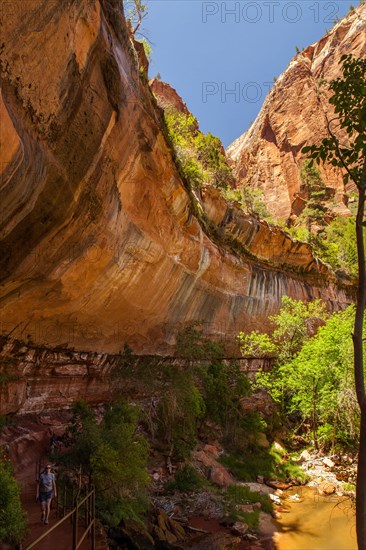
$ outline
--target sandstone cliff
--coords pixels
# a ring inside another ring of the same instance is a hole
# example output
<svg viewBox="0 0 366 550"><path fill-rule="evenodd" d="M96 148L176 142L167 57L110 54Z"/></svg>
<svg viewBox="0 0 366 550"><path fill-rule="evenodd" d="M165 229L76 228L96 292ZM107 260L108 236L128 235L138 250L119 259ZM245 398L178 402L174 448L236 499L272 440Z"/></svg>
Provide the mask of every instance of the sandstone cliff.
<svg viewBox="0 0 366 550"><path fill-rule="evenodd" d="M325 86L321 87L322 92L319 96L319 85L322 79L330 81L339 75L339 62L342 55L352 53L357 57L366 57L366 4L362 4L338 23L318 42L310 46L293 58L288 67L275 83L264 104L258 117L249 130L236 140L228 147L227 152L232 161L238 184L262 189L267 207L275 216L288 217L300 190L300 167L304 157L300 150L306 145L319 142L326 134L326 122L325 113L329 113L328 94ZM347 214L345 203L345 190L340 169L321 168L323 179L328 186L335 189L336 212Z"/></svg>
<svg viewBox="0 0 366 550"><path fill-rule="evenodd" d="M249 217L224 202L212 189L205 190L202 197L192 197L174 164L173 153L165 137L163 119L147 83L123 18L122 2L118 0L76 0L69 5L48 0L16 1L5 5L2 14L1 73L1 215L0 296L2 333L26 342L108 353L118 352L126 341L139 353L165 353L173 347L177 330L186 322L201 320L208 335L231 338L240 330L263 328L269 315L277 311L283 294L305 300L321 297L335 310L351 301L352 290L313 258L310 247L293 241L281 231Z"/></svg>

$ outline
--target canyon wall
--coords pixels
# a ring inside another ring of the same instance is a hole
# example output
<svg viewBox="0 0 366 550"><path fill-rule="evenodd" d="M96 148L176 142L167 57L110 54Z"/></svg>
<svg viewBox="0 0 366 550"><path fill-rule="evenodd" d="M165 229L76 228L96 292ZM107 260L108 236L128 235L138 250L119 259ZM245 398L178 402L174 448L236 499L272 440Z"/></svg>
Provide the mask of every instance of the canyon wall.
<svg viewBox="0 0 366 550"><path fill-rule="evenodd" d="M300 152L304 146L320 142L327 134L326 114L331 118L332 113L328 102L329 94L325 81L330 81L340 75L339 63L342 55L351 53L357 57L366 57L366 5L364 2L339 22L319 41L296 55L274 84L257 118L248 131L232 143L227 150L239 185L244 185L263 190L263 199L272 215L288 218L300 189L300 168L305 156ZM337 214L350 215L346 207L345 192L341 170L328 166L321 166L320 171L327 186L335 189L335 205L333 209Z"/></svg>
<svg viewBox="0 0 366 550"><path fill-rule="evenodd" d="M177 332L187 322L202 321L206 335L231 339L240 330L263 329L268 325L267 316L278 311L283 294L304 300L322 297L333 311L352 302L353 286L339 279L313 257L309 246L292 241L288 235L226 204L214 190L206 189L193 199L174 162L173 151L167 141L163 118L149 87L123 17L123 5L119 0L78 0L62 3L51 0L16 1L2 6L1 80L0 187L0 300L2 333L31 345L70 348L103 354L118 353L126 341L136 353L171 354ZM2 371L14 363L14 350L9 348L2 356ZM77 372L86 374L85 366L75 366ZM50 356L47 360L56 367L58 361ZM97 368L104 372L103 360ZM18 390L26 394L26 386Z"/></svg>

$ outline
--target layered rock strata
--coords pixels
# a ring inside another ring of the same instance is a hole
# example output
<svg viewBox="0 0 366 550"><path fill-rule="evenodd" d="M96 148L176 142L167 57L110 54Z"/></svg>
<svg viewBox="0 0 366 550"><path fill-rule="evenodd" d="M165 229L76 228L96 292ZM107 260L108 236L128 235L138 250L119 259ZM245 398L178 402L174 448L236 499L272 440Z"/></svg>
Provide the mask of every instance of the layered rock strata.
<svg viewBox="0 0 366 550"><path fill-rule="evenodd" d="M76 0L70 4L43 0L17 0L2 7L1 80L1 139L0 233L1 243L0 268L1 333L50 348L60 346L102 353L117 353L126 341L137 353L168 353L173 349L176 333L186 322L202 321L206 334L230 340L239 331L266 327L268 315L277 312L283 295L305 300L322 297L332 311L344 307L352 300L352 289L313 258L309 248L293 241L280 231L242 214L208 191L193 201L174 162L173 153L165 137L163 118L147 83L123 17L122 1L116 0ZM97 364L102 376L105 366Z"/></svg>
<svg viewBox="0 0 366 550"><path fill-rule="evenodd" d="M364 2L338 23L319 41L297 54L276 81L253 125L227 148L227 154L231 160L238 184L262 189L266 206L273 215L288 218L292 211L296 210L301 184L300 168L305 156L300 152L304 146L320 142L327 134L327 123L326 114L330 120L333 115L328 102L329 92L323 80L330 81L340 75L340 60L342 55L351 53L357 57L366 57L366 6ZM328 166L320 166L321 174L326 185L335 189L336 213L349 215L346 205L345 190L341 170ZM339 132L339 127L333 127L334 132Z"/></svg>
<svg viewBox="0 0 366 550"><path fill-rule="evenodd" d="M50 348L27 344L16 339L2 338L0 342L0 363L2 368L0 384L0 416L12 414L26 415L33 414L47 414L53 411L67 410L78 400L85 400L93 406L107 402L116 395L136 400L152 399L164 393L157 373L170 367L184 368L184 360L176 357L136 356L129 356L128 360L123 354L112 354L78 351L60 347ZM268 370L271 364L271 359L232 358L226 360L239 362L241 368L250 374L260 368ZM146 373L154 378L151 382L146 382ZM205 365L203 359L200 364ZM141 373L145 373L144 379Z"/></svg>

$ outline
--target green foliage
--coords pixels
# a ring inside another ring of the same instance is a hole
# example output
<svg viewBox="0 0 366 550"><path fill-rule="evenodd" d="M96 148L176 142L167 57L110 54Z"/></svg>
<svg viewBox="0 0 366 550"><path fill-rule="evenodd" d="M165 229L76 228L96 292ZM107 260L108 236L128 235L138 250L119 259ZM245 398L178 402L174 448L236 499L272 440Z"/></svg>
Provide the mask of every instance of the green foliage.
<svg viewBox="0 0 366 550"><path fill-rule="evenodd" d="M270 499L268 495L256 492L252 492L247 486L233 485L227 488L226 494L233 504L250 504L259 502L262 506L261 507L262 510L267 513L271 513L273 509L272 501Z"/></svg>
<svg viewBox="0 0 366 550"><path fill-rule="evenodd" d="M313 243L314 253L322 260L329 264L335 271L340 270L356 278L358 272L357 261L357 249L355 235L355 217L347 218L339 217L328 225Z"/></svg>
<svg viewBox="0 0 366 550"><path fill-rule="evenodd" d="M204 486L206 482L197 472L193 467L189 465L185 465L184 468L176 473L173 481L166 484L166 491L172 491L177 490L181 492L195 492L200 490Z"/></svg>
<svg viewBox="0 0 366 550"><path fill-rule="evenodd" d="M147 4L142 0L123 0L126 10L125 14L126 18L129 23L131 31L134 36L140 28L143 20L148 14L147 9Z"/></svg>
<svg viewBox="0 0 366 550"><path fill-rule="evenodd" d="M205 183L224 189L234 181L231 170L227 162L221 142L218 138L209 133L205 135L198 130L198 123L196 118L190 114L181 113L174 109L165 110L164 116L168 131L168 136L174 148L177 160L184 176L193 188L198 189Z"/></svg>
<svg viewBox="0 0 366 550"><path fill-rule="evenodd" d="M309 426L314 443L319 444L326 448L333 447L337 444L344 447L351 446L357 439L359 420L356 398L353 388L354 382L352 364L353 358L351 338L354 310L351 305L347 310L332 315L313 337L303 340L300 347L293 350L292 356L286 354L287 360L278 362L270 373L258 373L257 382L260 387L265 387L279 406L284 417L296 426Z"/></svg>
<svg viewBox="0 0 366 550"><path fill-rule="evenodd" d="M205 404L202 396L195 384L193 380L192 373L186 372L177 367L172 367L171 372L171 377L165 390L162 398L159 403L158 412L159 431L160 437L168 443L172 445L175 457L179 459L186 458L196 443L198 421L203 418L205 411Z"/></svg>
<svg viewBox="0 0 366 550"><path fill-rule="evenodd" d="M84 402L77 402L73 408L73 414L70 427L75 442L69 453L60 457L62 461L70 465L81 466L83 473L89 475L90 481L95 484L97 497L97 508L99 516L111 526L117 525L122 518L139 520L148 507L148 501L146 489L149 479L146 470L148 447L145 439L136 433L137 423L141 413L138 408L121 401L108 407L102 422L98 423L90 407Z"/></svg>
<svg viewBox="0 0 366 550"><path fill-rule="evenodd" d="M297 219L297 226L288 230L291 235L297 239L314 244L318 238L312 234L312 227L314 224L318 227L323 227L326 225L325 216L327 209L324 203L326 196L326 189L318 168L314 166L311 160L305 159L300 168L300 177L302 184L302 190L306 192L307 198L306 206Z"/></svg>
<svg viewBox="0 0 366 550"><path fill-rule="evenodd" d="M270 317L269 320L275 325L271 335L254 331L248 335L241 333L237 336L240 344L242 355L256 357L275 356L278 363L283 363L292 357L300 350L304 342L315 330L318 323L324 321L328 316L325 308L325 304L319 300L307 303L294 300L287 296L282 297L282 306L278 314Z"/></svg>
<svg viewBox="0 0 366 550"><path fill-rule="evenodd" d="M175 458L187 458L196 442L198 430L207 425L215 425L215 430L219 429L226 444L231 448L244 448L248 445L249 435L264 429L264 422L257 412L243 413L241 399L251 393L251 386L245 373L241 372L239 364L232 361L224 361L224 345L220 342L213 342L204 336L196 323L187 327L178 334L176 347L177 356L184 359L184 363L160 370L163 382L162 396L156 410L156 418L153 422L157 423L157 430L153 427L149 431L156 432L160 440L170 445Z"/></svg>
<svg viewBox="0 0 366 550"><path fill-rule="evenodd" d="M222 428L225 444L231 448L244 449L248 443L248 435L263 429L264 423L257 412L249 413L244 413L241 406L241 399L251 394L251 386L245 373L241 372L239 363L224 360L224 345L220 342L213 342L203 336L197 325L191 325L179 334L177 340L177 351L186 358L186 377L189 382L187 370L194 374L197 386L200 390L204 403L205 412L204 419L215 423ZM206 363L197 368L195 361L205 359Z"/></svg>
<svg viewBox="0 0 366 550"><path fill-rule="evenodd" d="M187 115L172 109L164 111L165 120L168 128L169 136L174 147L176 148L194 146L194 139L197 135L198 131L198 123L196 118L191 114Z"/></svg>
<svg viewBox="0 0 366 550"><path fill-rule="evenodd" d="M178 333L176 341L176 348L177 356L185 359L191 362L198 360L223 360L225 350L222 342L216 342L204 337L201 330L199 328L201 323L192 323Z"/></svg>
<svg viewBox="0 0 366 550"><path fill-rule="evenodd" d="M251 482L256 480L259 475L263 476L267 479L277 479L286 482L292 481L299 483L305 483L308 479L308 477L299 465L287 458L283 458L280 453L272 447L269 450L261 448L244 454L240 453L232 453L221 456L220 462L228 468L238 480L245 482Z"/></svg>
<svg viewBox="0 0 366 550"><path fill-rule="evenodd" d="M148 40L144 37L139 40L137 40L141 43L142 43L146 57L150 63L152 59L152 47Z"/></svg>
<svg viewBox="0 0 366 550"><path fill-rule="evenodd" d="M300 241L311 243L315 256L329 265L335 271L340 271L352 277L356 277L358 272L357 259L357 249L355 235L355 219L353 216L348 218L338 217L323 227L322 231L316 236L312 236L308 227L306 217L308 212L305 208L305 214L298 217L298 223L304 223L304 225L298 225L295 227L286 228L286 231L294 238ZM312 219L315 220L315 215L311 214ZM366 231L364 228L364 239L366 236ZM318 220L320 224L323 222Z"/></svg>
<svg viewBox="0 0 366 550"><path fill-rule="evenodd" d="M0 372L0 385L5 385L12 381L18 380L19 378L17 375L11 374L7 372Z"/></svg>
<svg viewBox="0 0 366 550"><path fill-rule="evenodd" d="M234 180L231 169L228 165L220 139L212 135L210 132L206 135L200 132L195 139L195 147L197 151L198 159L203 165L204 169L208 171L210 182L214 187L225 189L230 185L234 183Z"/></svg>
<svg viewBox="0 0 366 550"><path fill-rule="evenodd" d="M224 194L226 199L238 202L243 211L247 214L255 216L265 220L272 224L274 221L265 204L263 197L263 193L260 189L256 189L245 186L235 189L227 189Z"/></svg>
<svg viewBox="0 0 366 550"><path fill-rule="evenodd" d="M266 357L278 354L278 346L273 340L270 335L266 333L262 333L258 331L252 331L249 335L241 332L238 337L240 342L241 350L243 357Z"/></svg>
<svg viewBox="0 0 366 550"><path fill-rule="evenodd" d="M0 458L0 543L7 544L14 546L22 541L24 537L26 529L26 524L25 513L22 508L20 500L20 489L13 475L10 463Z"/></svg>

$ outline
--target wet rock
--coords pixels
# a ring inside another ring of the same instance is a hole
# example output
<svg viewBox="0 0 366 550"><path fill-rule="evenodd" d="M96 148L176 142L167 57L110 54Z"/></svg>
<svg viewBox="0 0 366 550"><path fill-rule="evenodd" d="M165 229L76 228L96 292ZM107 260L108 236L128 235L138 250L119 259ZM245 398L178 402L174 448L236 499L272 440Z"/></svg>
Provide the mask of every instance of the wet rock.
<svg viewBox="0 0 366 550"><path fill-rule="evenodd" d="M275 480L266 480L266 485L274 489L286 490L293 486L294 484L295 483L289 482L283 482Z"/></svg>
<svg viewBox="0 0 366 550"><path fill-rule="evenodd" d="M330 495L335 493L336 491L336 486L330 483L324 482L319 486L319 490L325 495Z"/></svg>

